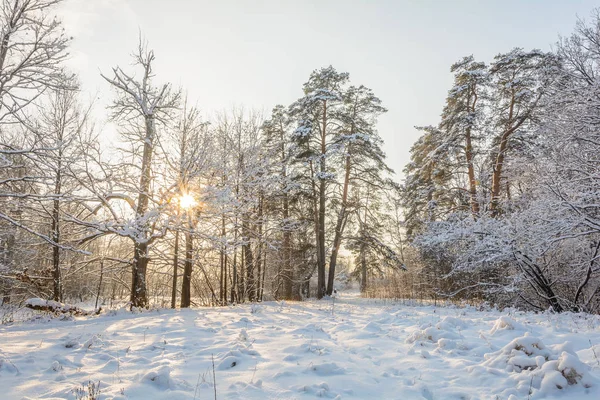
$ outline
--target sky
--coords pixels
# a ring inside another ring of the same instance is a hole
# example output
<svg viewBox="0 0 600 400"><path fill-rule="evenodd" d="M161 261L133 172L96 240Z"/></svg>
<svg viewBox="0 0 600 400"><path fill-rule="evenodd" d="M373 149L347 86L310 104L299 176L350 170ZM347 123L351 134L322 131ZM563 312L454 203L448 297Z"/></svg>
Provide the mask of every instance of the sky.
<svg viewBox="0 0 600 400"><path fill-rule="evenodd" d="M408 162L410 146L420 136L413 126L436 125L451 83L450 64L471 53L478 61L490 62L496 54L518 47L550 50L560 35L566 36L572 32L578 16L586 19L594 7L599 7L598 1L584 0L327 0L66 0L58 12L68 33L74 37L69 66L79 74L83 89L101 108L110 103L113 94L99 73L110 74L111 68L118 65L128 72L132 70L130 55L137 46L140 31L156 55L155 70L159 82L167 81L186 90L190 102L196 104L207 117L236 106L263 111L266 118L275 104L288 105L302 96L302 86L313 70L332 65L338 70L350 73L351 84L370 86L389 111L379 119L378 130L384 141L389 164L397 173L400 181L402 168Z"/></svg>

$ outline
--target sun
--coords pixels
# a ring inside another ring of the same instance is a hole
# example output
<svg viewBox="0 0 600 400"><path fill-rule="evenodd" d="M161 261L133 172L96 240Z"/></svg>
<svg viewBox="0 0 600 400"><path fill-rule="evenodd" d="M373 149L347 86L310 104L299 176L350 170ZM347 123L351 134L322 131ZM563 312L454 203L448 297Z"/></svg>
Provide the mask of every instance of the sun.
<svg viewBox="0 0 600 400"><path fill-rule="evenodd" d="M184 194L180 196L179 200L179 204L181 208L186 209L191 208L197 204L197 203L193 196L189 194Z"/></svg>

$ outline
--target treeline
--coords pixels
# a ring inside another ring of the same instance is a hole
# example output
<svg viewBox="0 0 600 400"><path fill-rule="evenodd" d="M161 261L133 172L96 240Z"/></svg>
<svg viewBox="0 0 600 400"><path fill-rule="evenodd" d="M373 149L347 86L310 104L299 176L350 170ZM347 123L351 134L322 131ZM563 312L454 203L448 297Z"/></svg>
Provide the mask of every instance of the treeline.
<svg viewBox="0 0 600 400"><path fill-rule="evenodd" d="M338 271L358 277L364 291L370 279L393 275L402 269L399 188L392 180L376 127L377 117L386 111L371 89L350 84L349 75L328 67L314 71L299 92L302 96L290 106L276 106L268 117L238 108L207 120L179 88L158 81L153 70L155 55L141 39L130 68L116 67L102 75L114 98L107 112L119 132L116 139L107 141L94 118L93 106L82 102L77 77L63 66L70 42L53 10L60 0L2 0L0 18L0 221L0 294L5 302L17 302L32 296L56 299L129 299L133 307L222 304L269 299L298 299L315 294L318 299L332 293Z"/></svg>
<svg viewBox="0 0 600 400"><path fill-rule="evenodd" d="M497 55L489 64L476 60L471 56L462 59L450 67L455 79L438 124L420 128L422 134L411 150L411 161L405 168L402 202L405 212L405 228L411 242L408 257L428 297L452 297L541 310L599 312L600 306L600 11L594 10L590 21L578 20L573 34L558 41L553 52L529 51L519 48Z"/></svg>

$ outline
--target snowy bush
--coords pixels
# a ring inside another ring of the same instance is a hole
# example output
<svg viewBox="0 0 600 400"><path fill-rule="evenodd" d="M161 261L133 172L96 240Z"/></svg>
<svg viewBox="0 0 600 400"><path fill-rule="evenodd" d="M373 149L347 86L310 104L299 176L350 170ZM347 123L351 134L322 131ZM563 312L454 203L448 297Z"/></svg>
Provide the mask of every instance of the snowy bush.
<svg viewBox="0 0 600 400"><path fill-rule="evenodd" d="M494 334L497 332L505 330L525 330L525 328L522 324L518 323L511 318L503 315L497 320L495 322L491 330L490 329L490 334Z"/></svg>
<svg viewBox="0 0 600 400"><path fill-rule="evenodd" d="M596 380L590 374L590 367L581 361L574 352L563 351L559 354L546 347L539 338L531 336L522 336L514 339L508 344L498 351L484 355L485 360L481 365L485 367L497 369L516 374L514 378L521 384L516 385L522 387L529 385L534 398L541 398L548 395L557 390L565 389L570 386L580 386L584 388L589 388L596 384ZM570 347L566 345L556 347Z"/></svg>
<svg viewBox="0 0 600 400"><path fill-rule="evenodd" d="M532 336L525 336L516 338L497 352L485 354L484 358L487 360L482 365L505 370L509 372L520 372L523 370L538 368L552 357L551 351L541 342L541 340Z"/></svg>

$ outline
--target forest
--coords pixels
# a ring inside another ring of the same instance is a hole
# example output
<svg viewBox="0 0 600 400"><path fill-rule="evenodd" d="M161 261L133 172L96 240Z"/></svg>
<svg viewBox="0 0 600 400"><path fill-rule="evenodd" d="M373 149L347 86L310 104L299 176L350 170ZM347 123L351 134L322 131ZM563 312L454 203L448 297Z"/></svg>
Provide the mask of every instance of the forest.
<svg viewBox="0 0 600 400"><path fill-rule="evenodd" d="M377 129L378 118L388 110L366 82L353 82L349 73L326 66L315 69L297 91L299 99L288 105L275 105L269 115L239 106L206 117L198 103L154 68L157 55L141 33L130 63L99 72L112 94L112 104L101 112L118 127L116 137L110 137L96 119L98 106L84 96L77 76L65 66L71 41L55 11L60 0L2 0L0 19L0 295L5 306L34 297L69 303L91 301L96 306L127 302L134 308L212 306L252 302L327 298L356 280L364 297L464 302L540 310L600 312L600 10L577 22L572 35L559 38L552 52L515 48L483 62L467 55L449 67L454 79L438 122L417 128L422 135L410 150L411 162L396 174L388 165L385 155L399 150L386 147Z"/></svg>

